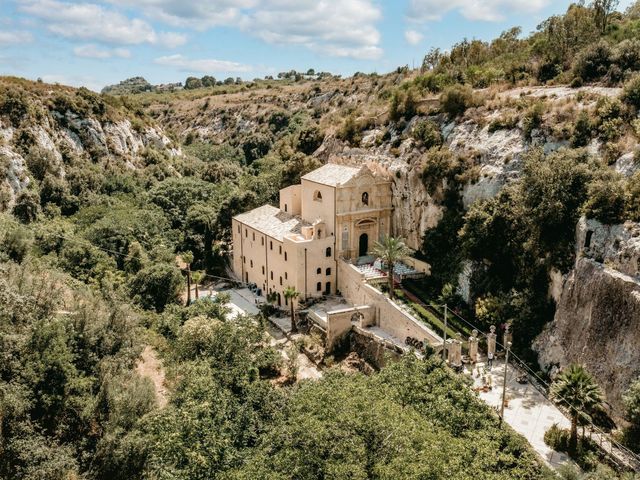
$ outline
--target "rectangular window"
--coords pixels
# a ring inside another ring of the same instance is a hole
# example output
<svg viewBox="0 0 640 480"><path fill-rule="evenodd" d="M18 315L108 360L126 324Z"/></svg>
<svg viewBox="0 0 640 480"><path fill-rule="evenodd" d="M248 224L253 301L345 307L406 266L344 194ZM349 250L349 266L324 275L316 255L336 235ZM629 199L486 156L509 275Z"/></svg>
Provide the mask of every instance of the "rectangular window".
<svg viewBox="0 0 640 480"><path fill-rule="evenodd" d="M285 280L289 279L288 278L288 274L289 273L285 272Z"/></svg>
<svg viewBox="0 0 640 480"><path fill-rule="evenodd" d="M261 237L261 245L264 246L264 237Z"/></svg>
<svg viewBox="0 0 640 480"><path fill-rule="evenodd" d="M264 276L265 272L265 268L266 267L262 266L262 273Z"/></svg>
<svg viewBox="0 0 640 480"><path fill-rule="evenodd" d="M237 233L240 234L241 234L241 228L240 224L238 224L237 229Z"/></svg>
<svg viewBox="0 0 640 480"><path fill-rule="evenodd" d="M270 277L272 281L274 277L273 272L272 270L270 273Z"/></svg>
<svg viewBox="0 0 640 480"><path fill-rule="evenodd" d="M279 283L282 287L283 283L283 279L281 275L279 278Z"/></svg>
<svg viewBox="0 0 640 480"><path fill-rule="evenodd" d="M270 241L270 250L273 250L273 241Z"/></svg>
<svg viewBox="0 0 640 480"><path fill-rule="evenodd" d="M282 247L280 244L279 249L279 254L282 254Z"/></svg>
<svg viewBox="0 0 640 480"><path fill-rule="evenodd" d="M250 267L253 268L253 262L251 259L250 263Z"/></svg>
<svg viewBox="0 0 640 480"><path fill-rule="evenodd" d="M287 252L285 252L284 255L284 259L286 262L288 258L287 257Z"/></svg>
<svg viewBox="0 0 640 480"><path fill-rule="evenodd" d="M331 272L331 268L326 268L326 274L327 276L331 275L332 271Z"/></svg>
<svg viewBox="0 0 640 480"><path fill-rule="evenodd" d="M245 238L248 237L248 231L249 230L245 229Z"/></svg>
<svg viewBox="0 0 640 480"><path fill-rule="evenodd" d="M253 232L252 235L252 241L255 241L255 232Z"/></svg>
<svg viewBox="0 0 640 480"><path fill-rule="evenodd" d="M242 258L243 263L246 264L246 258L244 255Z"/></svg>
<svg viewBox="0 0 640 480"><path fill-rule="evenodd" d="M322 284L321 282L317 282L317 291L321 291L322 289Z"/></svg>

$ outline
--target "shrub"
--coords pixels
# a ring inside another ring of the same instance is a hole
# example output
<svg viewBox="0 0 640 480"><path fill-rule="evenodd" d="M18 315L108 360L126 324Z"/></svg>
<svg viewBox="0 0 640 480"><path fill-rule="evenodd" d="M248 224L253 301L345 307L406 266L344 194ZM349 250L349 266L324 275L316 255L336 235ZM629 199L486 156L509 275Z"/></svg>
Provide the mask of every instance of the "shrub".
<svg viewBox="0 0 640 480"><path fill-rule="evenodd" d="M627 182L626 193L626 214L629 219L633 221L640 222L640 172L636 172L632 178Z"/></svg>
<svg viewBox="0 0 640 480"><path fill-rule="evenodd" d="M605 141L612 141L617 139L621 135L624 123L622 116L624 108L622 103L617 99L612 99L608 97L601 97L598 101L596 107L596 112L598 125L597 128L599 137Z"/></svg>
<svg viewBox="0 0 640 480"><path fill-rule="evenodd" d="M577 76L573 78L570 84L570 87L573 88L579 88L583 86L583 80L581 77Z"/></svg>
<svg viewBox="0 0 640 480"><path fill-rule="evenodd" d="M391 120L398 121L403 118L409 119L416 115L417 111L417 102L414 90L411 87L406 89L400 89L395 91L391 96L389 114Z"/></svg>
<svg viewBox="0 0 640 480"><path fill-rule="evenodd" d="M625 40L617 45L615 53L615 62L623 71L630 70L635 71L640 70L640 40L635 39L631 40Z"/></svg>
<svg viewBox="0 0 640 480"><path fill-rule="evenodd" d="M545 444L552 448L553 450L567 452L569 444L570 434L569 430L565 429L561 429L555 422L544 434L544 440Z"/></svg>
<svg viewBox="0 0 640 480"><path fill-rule="evenodd" d="M545 109L545 105L541 102L537 102L531 107L529 109L526 113L523 120L523 131L525 138L530 139L534 130L540 128L542 124L543 116Z"/></svg>
<svg viewBox="0 0 640 480"><path fill-rule="evenodd" d="M362 138L361 132L361 128L359 127L354 114L349 114L345 119L341 127L337 133L337 137L342 140L347 142L352 145L356 146L359 145Z"/></svg>
<svg viewBox="0 0 640 480"><path fill-rule="evenodd" d="M417 140L423 143L426 148L430 148L441 145L443 140L440 129L436 123L430 120L419 120L412 129L412 136Z"/></svg>
<svg viewBox="0 0 640 480"><path fill-rule="evenodd" d="M130 288L133 298L143 307L147 309L153 309L158 312L162 312L167 304L179 302L181 293L184 283L183 277L178 269L172 265L164 264L154 264L139 271L130 283Z"/></svg>
<svg viewBox="0 0 640 480"><path fill-rule="evenodd" d="M583 111L578 115L575 123L573 133L571 139L571 143L572 147L577 148L586 146L589 142L591 138L591 134L592 128L590 117L587 112Z"/></svg>
<svg viewBox="0 0 640 480"><path fill-rule="evenodd" d="M514 129L517 125L518 119L514 116L502 116L491 121L488 127L488 132L493 133L499 130L507 130Z"/></svg>
<svg viewBox="0 0 640 480"><path fill-rule="evenodd" d="M625 193L624 184L621 179L615 177L611 175L599 178L591 182L588 187L588 197L583 209L586 216L597 220L604 224L616 224L624 221L625 207Z"/></svg>
<svg viewBox="0 0 640 480"><path fill-rule="evenodd" d="M24 223L30 223L36 220L40 211L40 204L38 195L34 192L28 191L25 190L18 195L16 202L13 208L13 214Z"/></svg>
<svg viewBox="0 0 640 480"><path fill-rule="evenodd" d="M601 41L585 49L579 53L574 62L573 67L574 75L579 77L586 81L592 81L601 78L607 74L612 63L613 57L612 49L606 41L602 40Z"/></svg>
<svg viewBox="0 0 640 480"><path fill-rule="evenodd" d="M473 95L473 91L468 86L460 85L458 84L450 87L445 90L440 97L440 101L443 111L447 113L452 118L463 114L466 110L472 106L474 102Z"/></svg>
<svg viewBox="0 0 640 480"><path fill-rule="evenodd" d="M636 75L630 80L625 84L622 96L622 101L640 111L640 75Z"/></svg>

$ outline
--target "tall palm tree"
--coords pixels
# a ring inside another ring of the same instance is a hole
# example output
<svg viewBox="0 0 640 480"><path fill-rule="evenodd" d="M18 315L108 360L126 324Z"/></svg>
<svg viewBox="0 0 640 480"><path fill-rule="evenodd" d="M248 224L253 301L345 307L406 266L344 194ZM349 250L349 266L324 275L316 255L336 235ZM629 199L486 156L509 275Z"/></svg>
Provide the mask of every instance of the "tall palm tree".
<svg viewBox="0 0 640 480"><path fill-rule="evenodd" d="M294 287L290 286L285 288L283 293L285 298L288 300L290 306L291 322L291 332L293 333L297 332L297 326L295 320L294 300L301 294Z"/></svg>
<svg viewBox="0 0 640 480"><path fill-rule="evenodd" d="M394 270L396 262L401 261L409 255L411 251L404 241L404 240L398 237L386 237L381 240L374 243L373 251L374 255L382 259L382 261L388 265L389 294L392 299L394 298Z"/></svg>
<svg viewBox="0 0 640 480"><path fill-rule="evenodd" d="M191 274L192 280L194 284L195 288L195 299L198 300L199 298L199 290L198 286L200 282L202 282L206 276L205 272L201 271L192 271Z"/></svg>
<svg viewBox="0 0 640 480"><path fill-rule="evenodd" d="M192 252L187 251L180 254L182 261L186 264L187 276L187 305L191 305L191 273L192 275L191 268L191 264L194 260L194 256Z"/></svg>
<svg viewBox="0 0 640 480"><path fill-rule="evenodd" d="M577 435L578 421L583 420L590 421L591 415L602 408L603 400L603 394L592 375L582 365L572 364L563 370L556 378L551 386L550 391L551 396L557 403L566 407L569 411L571 418L571 434L569 447L571 452L575 452L577 447Z"/></svg>

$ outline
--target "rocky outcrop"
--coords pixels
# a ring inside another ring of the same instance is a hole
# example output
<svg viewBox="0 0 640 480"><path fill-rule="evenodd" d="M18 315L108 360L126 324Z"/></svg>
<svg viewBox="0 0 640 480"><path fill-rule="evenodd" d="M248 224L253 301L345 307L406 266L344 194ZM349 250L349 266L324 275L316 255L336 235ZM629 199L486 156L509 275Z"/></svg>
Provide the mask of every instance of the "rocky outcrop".
<svg viewBox="0 0 640 480"><path fill-rule="evenodd" d="M557 307L554 319L536 340L533 347L538 351L541 365L546 368L554 366L562 367L573 362L585 364L589 371L593 373L604 391L614 417L621 418L623 414L622 396L632 380L640 376L640 285L640 224L629 222L623 225L605 226L596 221L581 219L577 232L578 257L574 268L566 278L557 302Z"/></svg>
<svg viewBox="0 0 640 480"><path fill-rule="evenodd" d="M128 119L112 122L101 122L94 118L83 118L71 112L67 112L63 115L52 111L52 115L43 117L40 123L29 125L20 131L0 121L0 210L9 208L14 204L15 198L30 182L22 149L17 147L17 135L26 133L33 140L33 144L50 153L58 164L60 175L64 176L63 152L70 152L78 156L85 156L94 160L102 156L108 156L132 168L136 168L137 160L140 154L145 148L150 147L165 151L172 156L181 155L181 150L172 147L172 142L160 128L152 126L134 127Z"/></svg>

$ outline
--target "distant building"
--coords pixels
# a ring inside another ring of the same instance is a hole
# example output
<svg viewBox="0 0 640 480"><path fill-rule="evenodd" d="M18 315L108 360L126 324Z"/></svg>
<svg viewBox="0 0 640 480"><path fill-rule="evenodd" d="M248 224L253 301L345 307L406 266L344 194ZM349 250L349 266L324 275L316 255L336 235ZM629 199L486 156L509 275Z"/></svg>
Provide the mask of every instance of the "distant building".
<svg viewBox="0 0 640 480"><path fill-rule="evenodd" d="M236 216L232 219L233 239L233 271L244 283L254 283L266 294L275 293L279 307L287 304L282 291L290 285L301 293L301 299L337 293L337 259L352 261L368 255L374 241L390 234L392 206L390 181L382 175L375 173L365 166L359 168L332 164L328 164L302 177L301 184L288 187L280 191L280 208L266 205Z"/></svg>

